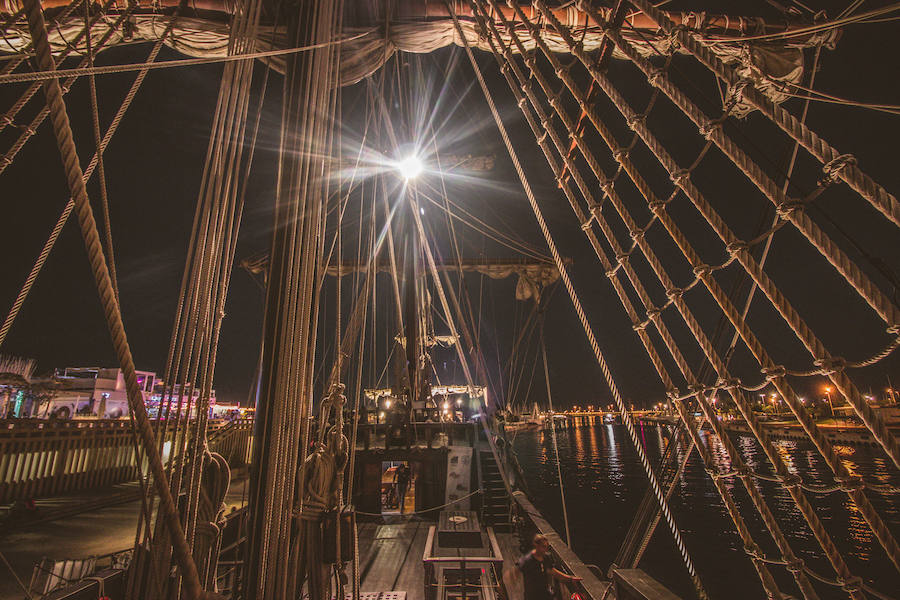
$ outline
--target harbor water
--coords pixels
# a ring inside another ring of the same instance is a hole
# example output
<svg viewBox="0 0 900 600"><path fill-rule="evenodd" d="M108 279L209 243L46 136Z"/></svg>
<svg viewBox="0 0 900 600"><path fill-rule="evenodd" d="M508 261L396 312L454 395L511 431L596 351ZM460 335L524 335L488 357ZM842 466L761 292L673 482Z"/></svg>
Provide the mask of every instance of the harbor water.
<svg viewBox="0 0 900 600"><path fill-rule="evenodd" d="M597 422L591 425L557 426L559 457L574 550L587 563L606 569L614 560L649 483L625 427ZM669 503L694 565L711 598L749 599L764 598L763 590L741 540L696 452L693 453ZM861 576L866 584L894 598L900 590L900 576L846 493L838 491L828 494L806 494L854 575ZM561 534L565 536L558 475L550 430L518 432L513 441L533 502ZM755 479L797 556L816 574L834 582L836 576L789 494L778 483ZM697 597L664 518L660 523L639 566L684 599ZM868 482L900 486L900 477L884 455L875 448L840 446L836 449L850 473L861 476ZM835 482L830 471L810 442L776 441L776 446L791 471L801 476L806 484L829 486ZM764 556L780 560L780 556L740 481L730 477L726 482ZM900 494L866 493L896 538L900 536ZM650 458L656 465L669 438L665 427L638 425L637 433ZM734 440L749 467L764 475L772 475L762 450L752 437L735 436ZM730 463L717 439L705 432L701 435L715 458L719 472L730 472ZM799 595L785 566L769 566L781 589L791 595ZM822 599L847 598L846 592L832 584L814 583ZM686 447L677 449L681 457Z"/></svg>

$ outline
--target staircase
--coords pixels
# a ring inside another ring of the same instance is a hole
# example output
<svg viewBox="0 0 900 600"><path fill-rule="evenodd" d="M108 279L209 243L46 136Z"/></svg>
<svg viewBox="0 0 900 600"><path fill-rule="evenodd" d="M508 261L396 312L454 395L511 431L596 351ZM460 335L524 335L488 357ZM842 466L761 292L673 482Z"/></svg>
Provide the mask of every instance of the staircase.
<svg viewBox="0 0 900 600"><path fill-rule="evenodd" d="M511 500L508 495L495 459L490 451L478 451L480 481L482 492L482 519L484 524L491 526L497 531L511 531Z"/></svg>

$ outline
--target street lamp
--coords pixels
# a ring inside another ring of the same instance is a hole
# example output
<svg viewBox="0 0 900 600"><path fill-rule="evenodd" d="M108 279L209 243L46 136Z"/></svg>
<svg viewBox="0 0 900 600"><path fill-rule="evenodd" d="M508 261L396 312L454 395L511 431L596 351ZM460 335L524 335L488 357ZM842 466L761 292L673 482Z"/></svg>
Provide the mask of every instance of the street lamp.
<svg viewBox="0 0 900 600"><path fill-rule="evenodd" d="M824 388L825 390L826 396L828 403L830 407L831 416L834 417L834 411L832 401L830 395L832 389L829 385Z"/></svg>

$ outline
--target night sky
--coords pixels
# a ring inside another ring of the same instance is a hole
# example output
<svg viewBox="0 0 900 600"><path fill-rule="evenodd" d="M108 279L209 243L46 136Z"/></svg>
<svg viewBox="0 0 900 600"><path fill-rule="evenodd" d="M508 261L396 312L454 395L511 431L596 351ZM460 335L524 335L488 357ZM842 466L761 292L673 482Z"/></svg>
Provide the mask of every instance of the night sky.
<svg viewBox="0 0 900 600"><path fill-rule="evenodd" d="M151 72L105 155L123 315L138 369L163 370L221 69L220 65ZM442 153L496 155L495 170L446 181L451 198L494 227L541 249L544 243L463 51L448 47L432 54L401 57L402 78L410 83L410 102L439 115ZM624 396L639 405L661 401L662 388L613 291L552 176L491 56L478 52L478 59L491 85L562 254L573 259L571 274ZM38 359L38 373L65 366L114 365L115 360L75 219L71 219L0 352ZM883 326L796 230L788 226L777 233L766 269L833 353L855 361L875 353L889 341ZM0 178L3 228L0 237L0 313L5 315L68 196L55 141L46 122ZM835 95L871 103L900 104L898 21L847 27L835 50L823 51L815 88ZM828 188L809 213L895 300L900 269L900 237L897 230L845 185ZM807 122L842 152L854 153L862 169L895 195L900 191L897 143L900 138L900 115L813 102ZM555 405L606 404L612 401L564 290L558 289L547 304L545 324ZM264 293L248 273L236 268L231 285L215 381L220 401L247 403L259 349ZM268 250L277 159L281 77L273 74L263 111L262 124L236 260ZM696 172L697 185L743 239L753 238L772 217L772 207L716 149L711 150ZM485 281L481 300L485 356L493 372L506 362L514 336L531 307L513 298L514 281ZM784 172L792 145L761 116L755 114L729 129L771 175ZM777 361L796 369L809 369L811 360L759 293L748 318ZM702 146L702 139L666 98L660 98L648 121L680 163L689 164ZM725 258L721 245L682 194L669 209L708 263L717 264ZM673 75L710 114L717 114L719 100L712 75L683 57L673 61ZM66 98L83 165L94 151L86 81L79 81ZM609 75L635 107L645 105L651 90L633 65L613 60ZM889 377L900 387L900 352L853 375L864 392L882 393ZM390 316L388 278L381 277L378 356L366 358L365 383L373 383L382 369ZM134 74L99 76L102 129L108 125ZM678 285L689 283L691 272L657 223L648 235ZM360 102L364 83L345 90L345 146L362 134ZM639 146L633 156L658 195L668 196L672 184L646 149ZM464 252L468 257L514 255L459 225ZM698 286L686 296L711 336L719 318L707 293ZM810 192L820 174L816 165L802 149L795 172L797 196ZM126 46L103 52L97 64L143 61L150 46ZM650 215L631 185L623 180L618 189L642 226ZM732 366L751 384L760 379L740 342ZM771 6L759 1L728 4L733 13L774 16ZM597 103L622 141L630 137L617 111L604 99ZM677 339L688 347L688 332L672 308L664 314ZM332 282L324 295L322 330L333 331ZM24 86L0 85L0 110L6 110ZM521 395L516 402L544 402L543 378L537 374L530 396ZM10 127L0 135L0 152L5 152L19 132ZM736 267L718 274L726 291L736 285ZM817 393L821 378L795 384L800 393ZM16 121L23 123L40 109L40 94ZM605 212L623 243L628 238L609 206ZM330 368L330 333L326 333L318 344ZM532 343L525 373L540 370ZM691 347L685 354L694 369L701 364L700 353ZM437 210L425 212L436 228L443 227L444 218ZM613 163L597 138L592 143L607 167ZM813 2L837 14L844 2ZM450 255L445 235L435 242L443 255ZM800 99L785 104L794 115L801 111ZM732 332L726 329L717 346L726 348ZM468 278L468 288L477 295L479 279ZM95 176L89 189L93 201L99 197ZM702 7L695 3L670 3L669 8ZM642 275L652 274L642 260L635 266ZM453 354L446 352L447 374L453 371ZM663 297L657 284L649 286L655 300ZM348 233L346 248L355 247L355 233ZM164 48L159 60L178 58Z"/></svg>

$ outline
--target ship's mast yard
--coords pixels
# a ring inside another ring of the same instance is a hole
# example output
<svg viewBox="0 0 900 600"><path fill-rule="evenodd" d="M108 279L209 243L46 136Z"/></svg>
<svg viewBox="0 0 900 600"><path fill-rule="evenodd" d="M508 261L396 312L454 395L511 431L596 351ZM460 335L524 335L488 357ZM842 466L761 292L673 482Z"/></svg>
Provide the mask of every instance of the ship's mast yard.
<svg viewBox="0 0 900 600"><path fill-rule="evenodd" d="M6 218L0 247L0 598L155 600L652 600L726 598L897 600L900 584L900 320L900 190L896 35L900 4L884 0L761 1L725 6L700 0L233 0L6 0L0 6L0 196Z"/></svg>

